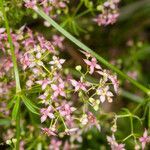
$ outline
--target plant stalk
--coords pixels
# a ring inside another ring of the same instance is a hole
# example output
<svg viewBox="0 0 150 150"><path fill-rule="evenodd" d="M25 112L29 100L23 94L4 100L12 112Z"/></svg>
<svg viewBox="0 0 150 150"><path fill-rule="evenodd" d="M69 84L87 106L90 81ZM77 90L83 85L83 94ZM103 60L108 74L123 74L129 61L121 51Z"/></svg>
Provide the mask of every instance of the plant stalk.
<svg viewBox="0 0 150 150"><path fill-rule="evenodd" d="M12 39L10 31L10 29L6 14L3 4L4 4L4 1L2 0L0 0L0 4L4 19L5 25L7 32L8 39L10 46L11 55L13 64L14 72L15 79L16 85L16 93L21 92L21 88L20 84L19 73L18 69L16 56L14 48Z"/></svg>
<svg viewBox="0 0 150 150"><path fill-rule="evenodd" d="M20 145L20 99L19 102L19 107L18 114L16 120L16 124L17 136L16 134L17 139L16 146L16 150L19 150L20 148L19 149Z"/></svg>
<svg viewBox="0 0 150 150"><path fill-rule="evenodd" d="M12 39L9 25L6 14L5 10L4 5L5 0L3 1L4 0L0 0L0 6L3 14L3 18L5 23L5 26L7 31L8 41L10 45L10 48L12 60L13 64L14 74L16 85L16 93L17 95L20 91L21 93L21 89L20 82L19 73L18 69L16 56L15 54L15 50L14 48ZM20 100L19 103L19 109L16 121L16 128L17 132L16 135L17 137L16 150L19 150L20 136Z"/></svg>

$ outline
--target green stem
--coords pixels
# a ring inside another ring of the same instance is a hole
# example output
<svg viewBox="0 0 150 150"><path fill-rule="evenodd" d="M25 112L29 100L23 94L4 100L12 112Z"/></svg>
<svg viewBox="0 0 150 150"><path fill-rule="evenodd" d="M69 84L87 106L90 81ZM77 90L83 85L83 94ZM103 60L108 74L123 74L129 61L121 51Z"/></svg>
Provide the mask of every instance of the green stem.
<svg viewBox="0 0 150 150"><path fill-rule="evenodd" d="M130 117L130 122L131 134L133 135L134 134L133 127L133 119L131 115Z"/></svg>
<svg viewBox="0 0 150 150"><path fill-rule="evenodd" d="M7 32L8 39L10 46L11 55L13 64L14 73L16 85L16 94L20 92L21 92L21 88L20 84L19 73L18 69L16 56L15 54L15 50L13 44L12 38L11 36L10 29L6 14L4 6L3 7L4 1L2 0L0 0L0 6L3 14L5 25ZM16 121L17 138L16 149L17 150L19 150L20 134L20 99L19 101L19 108L18 115Z"/></svg>
<svg viewBox="0 0 150 150"><path fill-rule="evenodd" d="M18 114L16 120L16 125L17 137L16 150L19 150L20 142L20 99L19 101L19 107Z"/></svg>
<svg viewBox="0 0 150 150"><path fill-rule="evenodd" d="M129 135L121 141L123 141L123 142L127 140L128 139L134 135L131 134Z"/></svg>
<svg viewBox="0 0 150 150"><path fill-rule="evenodd" d="M37 7L36 6L34 10L38 13L36 14L38 14L47 21L55 28L61 33L65 36L71 41L77 45L77 46L86 51L90 53L95 57L102 63L109 68L114 71L118 74L125 79L126 79L132 83L134 85L140 89L144 92L149 95L150 94L150 90L133 79L127 75L111 64L103 58L100 56L95 52L84 44L77 39L68 32L65 30L58 24L46 14L40 9Z"/></svg>
<svg viewBox="0 0 150 150"><path fill-rule="evenodd" d="M4 19L5 23L5 25L7 32L8 39L10 46L11 55L13 64L14 72L16 84L16 93L20 92L21 90L20 84L19 73L18 69L17 62L15 54L15 50L14 49L11 35L10 30L9 24L7 18L5 10L3 4L4 4L3 0L0 0L0 4Z"/></svg>
<svg viewBox="0 0 150 150"><path fill-rule="evenodd" d="M77 7L73 15L74 18L75 16L81 7L83 3L83 1L80 1L80 2Z"/></svg>

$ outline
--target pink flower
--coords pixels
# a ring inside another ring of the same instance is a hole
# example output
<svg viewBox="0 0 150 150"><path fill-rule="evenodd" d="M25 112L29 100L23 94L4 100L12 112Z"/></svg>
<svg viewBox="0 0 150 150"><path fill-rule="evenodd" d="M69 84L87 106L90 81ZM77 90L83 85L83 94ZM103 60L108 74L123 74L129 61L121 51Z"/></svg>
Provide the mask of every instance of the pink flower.
<svg viewBox="0 0 150 150"><path fill-rule="evenodd" d="M62 43L64 39L64 37L56 35L55 35L52 37L54 46L57 46L62 49L64 48Z"/></svg>
<svg viewBox="0 0 150 150"><path fill-rule="evenodd" d="M0 34L4 33L6 29L4 28L0 28Z"/></svg>
<svg viewBox="0 0 150 150"><path fill-rule="evenodd" d="M97 23L99 26L104 25L114 24L117 20L119 15L118 10L118 6L119 0L117 0L113 1L115 0L108 1L110 0L106 1L103 5L103 10L101 15L100 13L97 17L92 20Z"/></svg>
<svg viewBox="0 0 150 150"><path fill-rule="evenodd" d="M52 135L53 136L57 136L56 131L56 129L52 128L53 129L47 128L41 128L42 130L46 135L51 136Z"/></svg>
<svg viewBox="0 0 150 150"><path fill-rule="evenodd" d="M107 87L98 88L97 90L97 94L100 95L100 101L103 103L107 98L108 102L112 102L113 93L109 91L109 86L105 86Z"/></svg>
<svg viewBox="0 0 150 150"><path fill-rule="evenodd" d="M106 15L105 17L103 14L100 14L95 18L92 20L98 24L98 26L104 25L107 25Z"/></svg>
<svg viewBox="0 0 150 150"><path fill-rule="evenodd" d="M81 81L81 78L80 81L77 81L73 79L70 80L70 81L73 86L75 87L75 91L81 90L86 91L87 89L86 88L87 84Z"/></svg>
<svg viewBox="0 0 150 150"><path fill-rule="evenodd" d="M47 105L49 105L49 101L47 101L45 95L44 97L44 93L42 96L41 94L38 98L42 100L41 103Z"/></svg>
<svg viewBox="0 0 150 150"><path fill-rule="evenodd" d="M25 150L25 142L24 141L20 141L19 150Z"/></svg>
<svg viewBox="0 0 150 150"><path fill-rule="evenodd" d="M86 59L84 59L85 63L90 67L90 72L88 73L93 74L95 67L97 69L101 69L100 65L97 64L97 62L96 58L92 58L91 61L90 61Z"/></svg>
<svg viewBox="0 0 150 150"><path fill-rule="evenodd" d="M44 7L43 9L46 14L49 15L50 11L52 11L52 7Z"/></svg>
<svg viewBox="0 0 150 150"><path fill-rule="evenodd" d="M114 89L115 92L118 93L119 83L118 79L117 81L117 76L115 75L111 75L109 71L105 70L101 71L97 71L98 74L102 75L105 79L106 82L108 79L112 82Z"/></svg>
<svg viewBox="0 0 150 150"><path fill-rule="evenodd" d="M138 74L138 72L136 71L130 71L127 73L128 75L129 76L135 80L137 80Z"/></svg>
<svg viewBox="0 0 150 150"><path fill-rule="evenodd" d="M30 66L31 63L29 58L28 55L29 54L24 54L20 59L20 61L23 66L22 65L24 71L28 66Z"/></svg>
<svg viewBox="0 0 150 150"><path fill-rule="evenodd" d="M67 118L68 119L69 119L71 114L75 109L76 108L72 107L68 104L64 104L64 105L57 108L59 111L60 115L61 115Z"/></svg>
<svg viewBox="0 0 150 150"><path fill-rule="evenodd" d="M99 26L104 25L114 24L117 20L119 15L118 13L113 13L115 14L111 13L113 14L110 13L108 14L100 14L96 17L98 18L93 19Z"/></svg>
<svg viewBox="0 0 150 150"><path fill-rule="evenodd" d="M92 57L92 55L88 52L81 50L82 53L88 58Z"/></svg>
<svg viewBox="0 0 150 150"><path fill-rule="evenodd" d="M58 57L54 56L52 57L53 61L50 61L49 64L54 65L55 65L59 68L57 69L60 69L62 68L62 64L66 61L63 59L59 59Z"/></svg>
<svg viewBox="0 0 150 150"><path fill-rule="evenodd" d="M43 93L45 94L40 95L38 98L44 101L45 101L47 97L47 93Z"/></svg>
<svg viewBox="0 0 150 150"><path fill-rule="evenodd" d="M25 47L32 46L34 46L35 42L33 38L31 37L30 37L26 39L21 43L24 44Z"/></svg>
<svg viewBox="0 0 150 150"><path fill-rule="evenodd" d="M146 144L150 142L150 136L148 136L148 133L146 129L145 130L142 137L139 138L140 143L141 141L142 146L142 150L144 150L144 149L146 145Z"/></svg>
<svg viewBox="0 0 150 150"><path fill-rule="evenodd" d="M65 141L64 145L63 150L71 150L71 146L68 141Z"/></svg>
<svg viewBox="0 0 150 150"><path fill-rule="evenodd" d="M7 39L7 35L5 34L5 30L7 29L4 28L0 28L0 40L6 39L5 40Z"/></svg>
<svg viewBox="0 0 150 150"><path fill-rule="evenodd" d="M79 130L78 128L72 128L70 129L66 129L65 132L67 135L70 135Z"/></svg>
<svg viewBox="0 0 150 150"><path fill-rule="evenodd" d="M63 2L59 2L59 7L61 8L65 8L66 6L67 5Z"/></svg>
<svg viewBox="0 0 150 150"><path fill-rule="evenodd" d="M50 106L47 108L42 108L40 111L41 115L42 115L41 120L42 124L47 118L48 117L51 119L55 118L53 112L52 107Z"/></svg>
<svg viewBox="0 0 150 150"><path fill-rule="evenodd" d="M87 115L89 125L91 126L95 125L100 132L100 126L97 121L95 116L90 112L88 112Z"/></svg>
<svg viewBox="0 0 150 150"><path fill-rule="evenodd" d="M4 66L4 69L6 72L10 70L13 66L13 64L11 60L10 59L6 59Z"/></svg>
<svg viewBox="0 0 150 150"><path fill-rule="evenodd" d="M60 82L58 85L52 84L51 87L54 91L53 95L54 97L55 98L59 96L59 95L65 97L66 95L64 91L64 86L65 88L64 83L65 82Z"/></svg>
<svg viewBox="0 0 150 150"><path fill-rule="evenodd" d="M51 141L49 148L49 150L60 150L60 146L62 145L62 141L57 140L53 138Z"/></svg>
<svg viewBox="0 0 150 150"><path fill-rule="evenodd" d="M34 7L36 4L36 0L25 0L25 7L30 8L34 8Z"/></svg>
<svg viewBox="0 0 150 150"><path fill-rule="evenodd" d="M49 79L46 79L42 80L36 81L36 83L42 85L42 90L44 90L47 86L47 85L51 83Z"/></svg>
<svg viewBox="0 0 150 150"><path fill-rule="evenodd" d="M115 76L111 75L107 77L111 80L111 81L113 85L114 89L115 92L118 93L119 83L118 79L117 81L117 77L118 76L114 75Z"/></svg>
<svg viewBox="0 0 150 150"><path fill-rule="evenodd" d="M41 47L43 48L41 49L48 50L53 53L55 52L54 45L53 47L52 43L46 40L45 39L43 36L39 36L37 37Z"/></svg>
<svg viewBox="0 0 150 150"><path fill-rule="evenodd" d="M113 134L112 137L107 136L107 140L110 146L111 146L111 150L125 150L124 146L126 145L122 144L119 144L117 143L115 138Z"/></svg>

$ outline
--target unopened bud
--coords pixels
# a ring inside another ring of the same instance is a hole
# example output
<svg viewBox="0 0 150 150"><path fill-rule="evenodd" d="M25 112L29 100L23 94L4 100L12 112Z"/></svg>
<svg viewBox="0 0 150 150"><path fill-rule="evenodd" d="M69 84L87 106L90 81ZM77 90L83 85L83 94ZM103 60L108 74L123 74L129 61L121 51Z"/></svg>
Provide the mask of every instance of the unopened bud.
<svg viewBox="0 0 150 150"><path fill-rule="evenodd" d="M13 142L11 140L7 140L6 143L7 144L9 145Z"/></svg>
<svg viewBox="0 0 150 150"><path fill-rule="evenodd" d="M17 139L13 138L12 141L14 143L18 142L17 141Z"/></svg>
<svg viewBox="0 0 150 150"><path fill-rule="evenodd" d="M81 71L82 67L79 65L77 66L76 67L75 69L78 71Z"/></svg>

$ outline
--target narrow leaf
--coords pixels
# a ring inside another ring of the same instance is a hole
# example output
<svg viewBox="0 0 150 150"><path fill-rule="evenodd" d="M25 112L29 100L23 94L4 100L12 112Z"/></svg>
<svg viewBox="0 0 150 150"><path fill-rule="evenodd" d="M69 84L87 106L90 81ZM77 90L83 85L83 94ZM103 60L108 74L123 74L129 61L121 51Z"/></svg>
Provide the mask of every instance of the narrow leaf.
<svg viewBox="0 0 150 150"><path fill-rule="evenodd" d="M32 103L26 96L22 96L22 99L24 103L29 110L30 111L35 114L39 115L39 114L36 110L36 109L40 109Z"/></svg>
<svg viewBox="0 0 150 150"><path fill-rule="evenodd" d="M8 106L8 110L9 109L13 106L14 102L17 97L18 96L14 96L10 101L8 104L7 108Z"/></svg>
<svg viewBox="0 0 150 150"><path fill-rule="evenodd" d="M18 113L20 103L20 99L21 98L17 97L16 102L13 108L12 115L12 119L16 120Z"/></svg>
<svg viewBox="0 0 150 150"><path fill-rule="evenodd" d="M10 125L11 121L8 119L0 119L0 126L5 126Z"/></svg>

